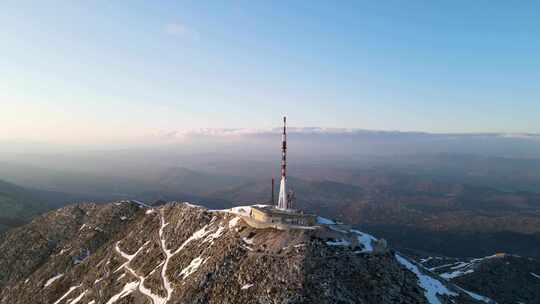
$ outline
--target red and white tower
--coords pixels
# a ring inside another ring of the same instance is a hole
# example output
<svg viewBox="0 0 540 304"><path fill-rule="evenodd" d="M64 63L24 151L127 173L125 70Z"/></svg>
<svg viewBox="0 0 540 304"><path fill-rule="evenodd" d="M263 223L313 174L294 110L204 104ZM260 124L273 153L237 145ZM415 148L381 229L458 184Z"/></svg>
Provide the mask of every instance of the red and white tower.
<svg viewBox="0 0 540 304"><path fill-rule="evenodd" d="M290 209L290 206L288 198L287 182L286 169L286 161L287 145L286 122L286 118L284 115L283 120L282 146L281 174L281 178L279 195L278 200L278 209L282 209L285 210Z"/></svg>

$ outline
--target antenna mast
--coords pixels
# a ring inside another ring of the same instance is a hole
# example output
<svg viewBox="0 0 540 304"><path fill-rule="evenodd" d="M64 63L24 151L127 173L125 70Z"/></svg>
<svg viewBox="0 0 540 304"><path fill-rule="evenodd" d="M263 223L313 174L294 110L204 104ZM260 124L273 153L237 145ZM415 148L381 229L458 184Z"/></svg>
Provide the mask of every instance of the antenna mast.
<svg viewBox="0 0 540 304"><path fill-rule="evenodd" d="M286 163L287 145L286 122L286 118L284 115L283 120L282 146L281 174L280 191L279 193L278 208L286 210L290 208L288 200L288 194L286 182L287 181L286 170Z"/></svg>

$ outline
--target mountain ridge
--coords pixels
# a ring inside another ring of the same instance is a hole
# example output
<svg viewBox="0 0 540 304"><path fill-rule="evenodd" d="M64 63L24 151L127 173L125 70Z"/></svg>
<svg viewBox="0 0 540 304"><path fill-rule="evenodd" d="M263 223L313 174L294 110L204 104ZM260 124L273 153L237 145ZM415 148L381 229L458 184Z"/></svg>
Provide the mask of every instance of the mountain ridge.
<svg viewBox="0 0 540 304"><path fill-rule="evenodd" d="M70 206L50 212L34 220L31 224L12 230L0 239L1 268L7 273L0 281L0 303L54 303L59 304L94 303L375 303L479 303L464 292L427 272L418 265L395 252L375 253L356 253L354 248L333 245L328 241L317 237L309 230L279 231L270 229L254 230L231 212L210 210L189 204L171 203L153 209L142 209L138 206L126 202L100 205L84 204ZM31 248L8 245L21 243L19 238L26 238L25 244L34 244ZM40 229L43 225L49 225L47 232Z"/></svg>
<svg viewBox="0 0 540 304"><path fill-rule="evenodd" d="M78 195L54 191L41 190L24 187L8 182L0 180L0 210L2 210L2 214L0 214L0 233L10 228L19 226L30 221L33 217L50 210L61 207L69 202L73 202L80 199Z"/></svg>

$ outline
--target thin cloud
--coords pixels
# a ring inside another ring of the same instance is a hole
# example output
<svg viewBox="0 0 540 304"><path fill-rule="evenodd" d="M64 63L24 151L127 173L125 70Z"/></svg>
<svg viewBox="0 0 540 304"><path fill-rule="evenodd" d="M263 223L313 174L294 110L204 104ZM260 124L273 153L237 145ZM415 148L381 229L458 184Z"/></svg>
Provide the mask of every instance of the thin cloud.
<svg viewBox="0 0 540 304"><path fill-rule="evenodd" d="M392 131L370 130L351 128L334 128L312 127L289 127L287 131L291 134L310 136L353 136L365 138L409 138L424 139L447 140L478 138L492 139L501 138L527 140L540 140L540 134L528 133L511 134L501 133L467 133L463 134L455 133L442 133L410 132ZM259 129L245 128L205 128L176 131L163 131L153 135L156 138L167 140L184 139L192 137L242 137L265 136L272 136L281 134L282 130L279 126L278 128Z"/></svg>
<svg viewBox="0 0 540 304"><path fill-rule="evenodd" d="M200 37L199 36L198 32L191 28L190 28L183 24L178 22L174 22L169 24L165 27L165 32L170 35L175 36L193 39L197 39Z"/></svg>
<svg viewBox="0 0 540 304"><path fill-rule="evenodd" d="M282 127L277 127L275 128L260 129L248 128L203 128L178 131L167 131L159 132L155 137L166 139L193 137L201 136L206 137L233 137L256 136L280 135L282 131ZM360 129L342 128L305 127L288 127L288 134L311 135L367 135L374 134L378 135L401 134L423 134L421 133L390 131L376 131Z"/></svg>

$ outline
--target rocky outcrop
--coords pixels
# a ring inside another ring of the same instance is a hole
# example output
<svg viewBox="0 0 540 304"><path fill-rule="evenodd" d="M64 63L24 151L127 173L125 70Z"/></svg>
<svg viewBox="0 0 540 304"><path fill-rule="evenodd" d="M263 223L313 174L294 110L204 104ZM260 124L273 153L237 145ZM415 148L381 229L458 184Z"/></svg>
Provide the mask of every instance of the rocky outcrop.
<svg viewBox="0 0 540 304"><path fill-rule="evenodd" d="M87 204L75 205L63 208L50 212L38 217L29 224L12 230L0 236L0 289L6 285L11 285L21 280L26 279L32 274L43 272L47 274L51 271L68 271L77 261L81 262L87 256L93 253L124 229L127 223L139 213L139 208L126 204L113 203L105 205Z"/></svg>
<svg viewBox="0 0 540 304"><path fill-rule="evenodd" d="M0 247L3 251L0 259L2 276L0 296L0 304L33 303L74 304L79 303L151 303L155 304L178 303L477 303L474 299L387 248L384 241L371 242L372 237L359 231L346 231L347 235L357 235L360 245L353 246L338 239L325 239L313 229L298 229L286 231L252 228L233 212L213 211L187 204L174 203L147 210L127 203L114 203L102 206L90 205L71 206L44 215L25 227L10 232L1 240ZM367 248L368 244L374 244L375 248Z"/></svg>

